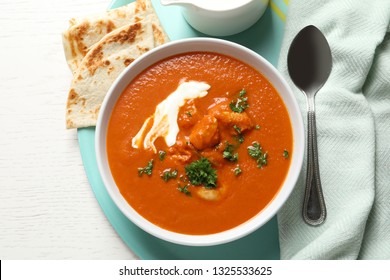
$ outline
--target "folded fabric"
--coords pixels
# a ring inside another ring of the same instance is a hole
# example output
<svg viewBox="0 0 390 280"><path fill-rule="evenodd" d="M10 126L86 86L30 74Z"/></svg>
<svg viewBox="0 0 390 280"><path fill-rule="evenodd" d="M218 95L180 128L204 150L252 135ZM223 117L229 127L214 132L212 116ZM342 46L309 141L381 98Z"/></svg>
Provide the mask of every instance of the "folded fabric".
<svg viewBox="0 0 390 280"><path fill-rule="evenodd" d="M290 44L297 33L307 25L314 25L322 31L330 44L333 60L333 67L329 79L316 96L316 117L320 172L323 190L328 212L326 223L317 227L308 226L302 219L302 208L304 193L306 168L305 163L299 180L292 194L284 207L278 214L279 234L282 259L390 259L390 37L389 33L390 13L390 0L357 1L343 0L290 0L284 36L278 67L293 89L301 108L306 126L306 100L290 79L287 68L287 55Z"/></svg>

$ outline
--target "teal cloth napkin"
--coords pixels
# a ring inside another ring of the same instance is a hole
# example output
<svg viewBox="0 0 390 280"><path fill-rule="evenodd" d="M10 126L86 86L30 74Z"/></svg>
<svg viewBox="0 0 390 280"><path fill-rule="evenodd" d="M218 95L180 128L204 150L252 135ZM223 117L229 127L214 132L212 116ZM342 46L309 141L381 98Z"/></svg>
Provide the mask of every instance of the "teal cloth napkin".
<svg viewBox="0 0 390 280"><path fill-rule="evenodd" d="M303 95L290 80L287 68L287 53L292 40L301 29L308 25L314 25L324 33L331 47L333 59L333 68L329 79L316 96L316 117L320 172L328 213L326 222L322 226L314 227L305 224L301 216L305 185L306 161L296 187L286 204L278 214L279 234L282 259L390 259L390 32L389 28L390 16L390 0L326 0L290 0L283 42L278 67L291 86L297 98L302 111L306 128L306 102Z"/></svg>

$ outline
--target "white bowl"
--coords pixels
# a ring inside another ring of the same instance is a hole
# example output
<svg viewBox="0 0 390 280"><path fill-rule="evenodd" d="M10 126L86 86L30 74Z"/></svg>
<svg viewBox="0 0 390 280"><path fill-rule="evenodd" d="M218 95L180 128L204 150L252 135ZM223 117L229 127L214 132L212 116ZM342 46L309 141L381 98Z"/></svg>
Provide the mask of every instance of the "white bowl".
<svg viewBox="0 0 390 280"><path fill-rule="evenodd" d="M304 151L304 133L302 117L297 103L290 88L278 71L267 61L256 53L241 45L220 39L206 38L195 38L175 41L165 44L146 53L137 59L127 68L121 74L112 85L104 100L100 110L96 130L96 154L98 166L104 184L111 198L126 217L145 231L161 239L182 245L199 246L216 245L232 241L247 235L259 228L271 219L283 205L293 190L302 166ZM287 108L292 125L294 142L290 168L282 187L273 200L258 214L246 222L232 229L218 233L206 235L188 235L169 231L159 227L150 222L137 213L128 203L121 194L111 174L107 158L106 143L106 134L111 112L118 98L133 79L146 68L163 59L177 54L197 51L208 51L228 55L252 66L265 76L273 85L279 93Z"/></svg>
<svg viewBox="0 0 390 280"><path fill-rule="evenodd" d="M269 0L161 0L162 5L177 5L182 6L182 12L184 17L191 26L201 32L213 36L226 36L235 34L244 31L258 21L265 11L268 5Z"/></svg>

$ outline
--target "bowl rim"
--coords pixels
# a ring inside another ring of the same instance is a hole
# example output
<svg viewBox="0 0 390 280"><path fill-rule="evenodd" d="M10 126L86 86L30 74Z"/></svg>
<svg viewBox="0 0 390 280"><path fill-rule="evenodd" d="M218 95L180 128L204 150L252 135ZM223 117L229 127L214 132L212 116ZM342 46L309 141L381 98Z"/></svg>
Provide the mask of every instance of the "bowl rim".
<svg viewBox="0 0 390 280"><path fill-rule="evenodd" d="M136 59L127 67L121 73L115 80L108 91L103 101L97 120L95 138L95 151L98 169L104 185L111 198L119 209L129 220L148 233L163 240L177 244L192 246L207 246L223 244L242 238L258 229L274 217L287 200L294 188L302 168L305 142L302 116L297 102L291 89L283 77L274 66L259 54L239 44L222 39L216 38L197 37L172 41L157 47L147 52ZM162 228L152 223L136 212L120 193L111 174L107 159L106 138L107 125L111 115L111 110L124 90L136 76L149 66L168 57L183 53L187 53L192 51L204 51L220 53L233 57L253 67L263 75L276 88L288 111L293 132L293 151L289 170L281 188L272 200L268 203L266 207L253 217L245 222L231 229L213 234L201 235L192 235L173 232ZM260 70L252 64L238 56L230 55L230 51L252 59L257 63L265 68ZM279 82L277 87L273 81L275 79ZM281 95L280 87L284 90Z"/></svg>

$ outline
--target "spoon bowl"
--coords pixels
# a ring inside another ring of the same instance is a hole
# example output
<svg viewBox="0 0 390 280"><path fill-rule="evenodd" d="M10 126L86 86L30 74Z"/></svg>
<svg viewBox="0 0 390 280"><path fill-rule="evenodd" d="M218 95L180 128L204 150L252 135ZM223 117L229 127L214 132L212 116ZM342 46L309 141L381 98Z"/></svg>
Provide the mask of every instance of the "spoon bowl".
<svg viewBox="0 0 390 280"><path fill-rule="evenodd" d="M321 185L316 134L315 101L315 95L322 87L329 77L332 67L332 59L331 50L325 37L319 29L312 25L302 29L293 40L288 53L287 65L290 76L295 85L304 93L307 99L307 111L308 124L307 147L307 171L305 193L303 208L303 218L307 224L315 226L322 224L326 218L326 207Z"/></svg>

